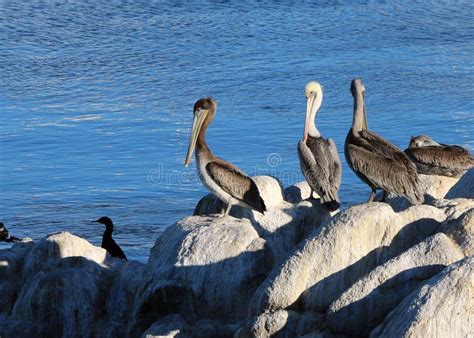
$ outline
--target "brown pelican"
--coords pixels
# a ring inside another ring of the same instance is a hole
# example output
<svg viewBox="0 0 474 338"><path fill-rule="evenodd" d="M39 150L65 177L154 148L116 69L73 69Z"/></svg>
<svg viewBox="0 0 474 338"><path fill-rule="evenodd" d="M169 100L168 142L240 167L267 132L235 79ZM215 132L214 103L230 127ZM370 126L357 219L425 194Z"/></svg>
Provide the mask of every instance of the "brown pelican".
<svg viewBox="0 0 474 338"><path fill-rule="evenodd" d="M254 181L236 166L213 155L206 142L205 136L207 128L214 118L216 110L216 101L211 98L201 98L194 104L193 122L187 154L184 164L187 167L191 159L195 147L197 152L195 153L199 176L202 182L214 195L228 205L223 215L228 215L233 204L256 210L261 213L267 210L265 204Z"/></svg>
<svg viewBox="0 0 474 338"><path fill-rule="evenodd" d="M419 173L429 175L439 175L451 177L460 177L469 169L474 167L474 156L469 153L469 151L459 146L453 145L447 145L438 143L428 136L424 135L420 135L411 138L409 146L405 151L408 156L415 164Z"/></svg>
<svg viewBox="0 0 474 338"><path fill-rule="evenodd" d="M122 259L127 260L126 256L118 244L114 240L112 237L113 227L113 223L111 219L107 217L100 217L96 222L106 225L106 229L103 235L101 247L105 249L111 256Z"/></svg>
<svg viewBox="0 0 474 338"><path fill-rule="evenodd" d="M354 111L352 127L349 131L345 143L345 155L347 163L360 179L371 187L372 191L368 201L372 202L375 196L376 189L382 189L384 192L383 201L387 193L393 193L397 195L406 197L412 204L423 204L424 198L419 186L419 180L415 166L403 152L397 147L378 135L368 130L366 114L364 102L365 88L361 79L353 79L351 85L351 92L354 98Z"/></svg>
<svg viewBox="0 0 474 338"><path fill-rule="evenodd" d="M321 105L323 96L322 88L320 84L316 82L309 82L305 88L305 95L307 99L306 119L303 140L299 141L298 146L298 151L301 169L311 189L311 197L314 190L319 195L323 206L330 211L337 210L340 205L337 193L339 189L341 181L341 165L336 146L332 139L324 139L316 128L315 121L316 114Z"/></svg>

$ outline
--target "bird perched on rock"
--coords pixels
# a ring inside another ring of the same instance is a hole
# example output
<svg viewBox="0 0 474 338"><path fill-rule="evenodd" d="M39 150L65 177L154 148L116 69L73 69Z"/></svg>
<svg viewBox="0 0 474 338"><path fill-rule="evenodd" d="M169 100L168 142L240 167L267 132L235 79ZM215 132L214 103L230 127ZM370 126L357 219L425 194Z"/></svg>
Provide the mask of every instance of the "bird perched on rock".
<svg viewBox="0 0 474 338"><path fill-rule="evenodd" d="M115 241L112 237L113 227L113 223L111 219L107 217L100 217L96 222L103 224L107 227L103 234L101 247L103 248L113 257L119 258L127 260L126 256L123 251Z"/></svg>
<svg viewBox="0 0 474 338"><path fill-rule="evenodd" d="M206 140L206 130L213 120L216 113L217 104L215 100L211 98L201 98L195 103L193 113L193 122L187 155L184 164L188 166L195 148L195 153L199 176L203 184L217 197L227 205L224 216L229 214L232 205L237 205L255 210L263 214L267 210L256 183L240 169L231 163L224 160L214 155L208 146Z"/></svg>
<svg viewBox="0 0 474 338"><path fill-rule="evenodd" d="M0 222L0 241L11 242L17 242L21 241L21 239L13 236L10 236L8 231L2 222L1 224Z"/></svg>
<svg viewBox="0 0 474 338"><path fill-rule="evenodd" d="M315 120L316 114L321 105L323 97L323 93L321 85L317 82L309 82L305 88L305 95L307 99L307 106L304 133L303 139L298 144L298 153L300 161L300 166L306 180L311 188L311 197L314 190L320 197L321 203L327 210L332 211L337 210L340 205L338 194L341 181L342 168L337 149L333 140L329 138L324 138L316 127Z"/></svg>
<svg viewBox="0 0 474 338"><path fill-rule="evenodd" d="M399 148L375 133L368 130L368 126L364 101L365 93L365 88L361 79L353 79L351 85L351 92L354 99L353 124L347 135L345 145L345 154L346 160L351 168L361 180L371 187L372 191L368 201L372 203L377 189L382 189L384 192L384 199L387 193L392 193L399 196L404 196L413 204L421 204L424 200L424 196L420 188L419 179L415 165L410 160Z"/></svg>
<svg viewBox="0 0 474 338"><path fill-rule="evenodd" d="M438 143L430 137L426 135L420 135L411 138L409 145L405 152L408 156L416 165L418 173L428 175L438 175L452 177L460 177L468 170L474 167L474 156L470 154L468 150L456 145L447 145Z"/></svg>

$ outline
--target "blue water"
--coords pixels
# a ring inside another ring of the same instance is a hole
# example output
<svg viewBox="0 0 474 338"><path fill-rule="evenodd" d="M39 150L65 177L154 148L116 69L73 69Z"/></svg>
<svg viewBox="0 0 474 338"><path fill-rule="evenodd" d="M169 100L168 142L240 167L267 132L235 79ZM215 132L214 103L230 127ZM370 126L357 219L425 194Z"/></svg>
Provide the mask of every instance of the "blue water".
<svg viewBox="0 0 474 338"><path fill-rule="evenodd" d="M199 97L211 95L218 100L217 116L208 133L208 142L214 153L235 163L250 174L274 174L286 185L302 180L295 147L303 131L305 108L304 85L311 80L318 80L325 88L323 105L317 117L320 132L336 141L344 165L341 195L344 207L367 200L369 191L348 168L343 157L344 140L352 118L352 99L349 90L350 80L358 75L364 78L369 127L404 149L410 136L425 133L444 143L459 144L473 149L474 143L474 6L472 2L430 2L327 1L316 4L259 2L241 4L224 1L203 2L199 4L147 2L15 2L1 1L0 6L0 217L14 235L36 238L61 230L71 231L99 245L103 228L90 222L104 215L110 216L116 224L115 238L130 258L145 261L155 240L166 227L192 212L197 200L207 192L195 177L195 164L185 170L183 163L190 131L193 104Z"/></svg>

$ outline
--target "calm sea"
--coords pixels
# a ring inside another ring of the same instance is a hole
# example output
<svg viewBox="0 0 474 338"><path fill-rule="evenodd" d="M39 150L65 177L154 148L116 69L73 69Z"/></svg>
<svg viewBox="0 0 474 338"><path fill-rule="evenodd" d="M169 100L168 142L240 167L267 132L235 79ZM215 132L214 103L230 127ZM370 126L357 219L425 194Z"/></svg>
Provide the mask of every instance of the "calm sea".
<svg viewBox="0 0 474 338"><path fill-rule="evenodd" d="M316 3L240 2L220 1L187 3L92 1L40 2L0 1L0 220L6 224L12 234L37 239L55 231L68 230L100 246L102 226L90 222L105 214L116 223L115 238L130 258L144 261L159 234L176 221L191 214L196 203L207 191L196 179L194 162L187 170L183 165L189 135L194 101L203 96L213 96L218 102L217 116L208 133L208 142L214 153L235 163L250 174L270 174L280 177L285 185L302 180L295 146L303 132L305 108L304 84L315 79L324 85L325 95L317 120L320 132L336 141L344 166L341 194L344 207L367 200L369 191L348 168L343 157L344 140L352 118L352 99L348 88L353 77L363 77L366 87L366 100L370 127L404 149L411 135L425 133L444 143L474 147L474 5L472 1L399 1L320 1Z"/></svg>

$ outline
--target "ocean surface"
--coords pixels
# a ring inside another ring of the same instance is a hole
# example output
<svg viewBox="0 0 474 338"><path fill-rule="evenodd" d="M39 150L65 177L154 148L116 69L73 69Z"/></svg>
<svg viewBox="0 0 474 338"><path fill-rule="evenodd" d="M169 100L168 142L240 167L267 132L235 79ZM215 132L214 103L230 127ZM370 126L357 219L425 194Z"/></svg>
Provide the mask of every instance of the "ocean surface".
<svg viewBox="0 0 474 338"><path fill-rule="evenodd" d="M303 133L305 109L304 85L315 79L324 86L324 101L316 119L322 135L335 139L343 164L343 179L340 194L344 207L366 201L370 191L348 168L343 155L344 140L352 120L352 98L348 89L352 78L362 77L366 87L366 105L370 128L402 148L406 147L411 135L428 134L440 142L474 148L474 3L470 1L394 1L319 1L313 4L298 2L233 2L227 1L193 2L42 1L38 2L0 1L0 222L4 222L13 235L36 239L61 230L73 232L100 246L103 226L92 221L107 214L117 226L113 235L130 259L145 261L155 240L169 225L192 213L195 204L207 192L197 179L194 161L187 169L183 165L188 142L194 101L203 96L213 96L218 102L217 116L208 133L208 143L215 154L238 165L250 175L268 174L280 177L285 186L302 180L295 146Z"/></svg>

